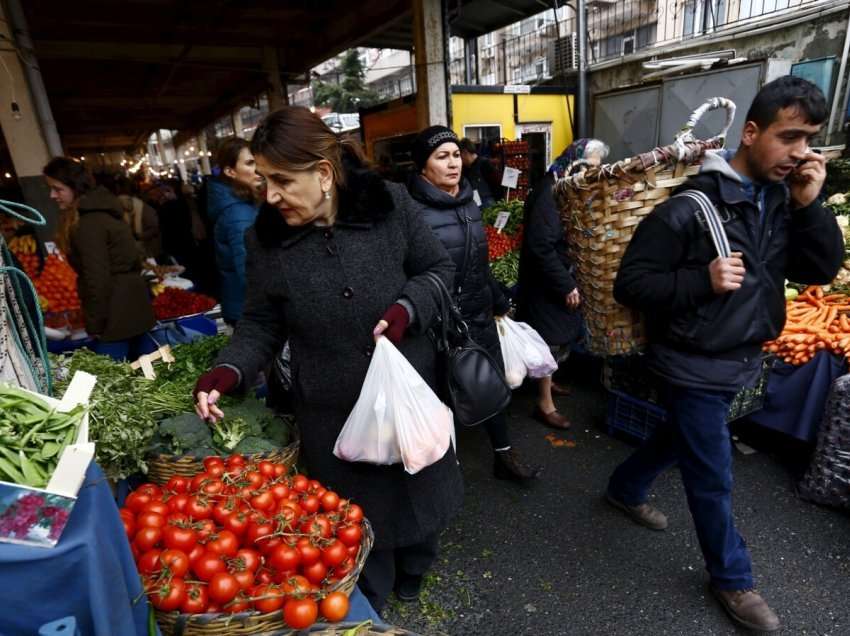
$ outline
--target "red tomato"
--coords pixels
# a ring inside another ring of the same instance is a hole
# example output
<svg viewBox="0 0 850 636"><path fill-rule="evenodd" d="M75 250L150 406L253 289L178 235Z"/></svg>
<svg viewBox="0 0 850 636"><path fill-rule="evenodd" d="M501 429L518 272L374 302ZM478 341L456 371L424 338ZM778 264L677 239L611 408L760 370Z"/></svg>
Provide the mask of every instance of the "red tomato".
<svg viewBox="0 0 850 636"><path fill-rule="evenodd" d="M348 557L338 566L334 570L334 575L340 578L342 578L349 574L354 568L355 564L354 560L350 557Z"/></svg>
<svg viewBox="0 0 850 636"><path fill-rule="evenodd" d="M153 606L161 611L168 612L176 610L181 606L185 599L185 584L182 578L174 577L166 582L156 585L154 589L148 592L149 598Z"/></svg>
<svg viewBox="0 0 850 636"><path fill-rule="evenodd" d="M170 511L168 506L166 503L156 500L158 501L151 501L144 507L143 512L154 512L163 516L167 516Z"/></svg>
<svg viewBox="0 0 850 636"><path fill-rule="evenodd" d="M272 462L267 460L264 460L258 463L257 470L267 479L272 479L275 475L275 466Z"/></svg>
<svg viewBox="0 0 850 636"><path fill-rule="evenodd" d="M180 550L170 549L165 549L160 555L160 563L171 571L172 575L181 578L185 577L189 569L189 559L186 553Z"/></svg>
<svg viewBox="0 0 850 636"><path fill-rule="evenodd" d="M157 546L162 538L162 529L157 527L143 527L137 530L134 540L134 543L142 553L146 552Z"/></svg>
<svg viewBox="0 0 850 636"><path fill-rule="evenodd" d="M332 525L329 519L325 516L320 514L314 517L305 519L302 523L300 527L301 532L305 534L316 535L326 539L332 537Z"/></svg>
<svg viewBox="0 0 850 636"><path fill-rule="evenodd" d="M234 512L226 517L221 525L238 537L242 537L245 533L250 522L247 515L241 512Z"/></svg>
<svg viewBox="0 0 850 636"><path fill-rule="evenodd" d="M331 512L336 510L339 505L340 499L337 493L330 491L326 491L321 497L321 503L322 509L326 512Z"/></svg>
<svg viewBox="0 0 850 636"><path fill-rule="evenodd" d="M340 622L347 616L349 609L349 599L344 593L337 591L328 594L325 598L321 600L319 608L321 614L328 622L333 623Z"/></svg>
<svg viewBox="0 0 850 636"><path fill-rule="evenodd" d="M280 502L278 508L278 512L283 512L285 508L291 508L297 520L304 514L304 510L298 503L285 499Z"/></svg>
<svg viewBox="0 0 850 636"><path fill-rule="evenodd" d="M323 488L322 484L318 480L312 479L314 480L309 480L308 485L307 492L310 494L318 494L319 490Z"/></svg>
<svg viewBox="0 0 850 636"><path fill-rule="evenodd" d="M304 537L298 540L297 547L301 557L301 561L304 566L308 566L321 560L321 550L316 546L312 542L309 538Z"/></svg>
<svg viewBox="0 0 850 636"><path fill-rule="evenodd" d="M162 489L158 485L151 483L144 483L137 488L133 491L140 494L148 495L151 499L159 499L162 495Z"/></svg>
<svg viewBox="0 0 850 636"><path fill-rule="evenodd" d="M137 517L137 525L141 528L148 527L163 528L166 524L167 521L164 515L154 512L142 512Z"/></svg>
<svg viewBox="0 0 850 636"><path fill-rule="evenodd" d="M183 494L187 493L190 482L190 480L184 477L173 475L166 484L165 490L178 494Z"/></svg>
<svg viewBox="0 0 850 636"><path fill-rule="evenodd" d="M214 505L212 517L216 522L217 524L222 525L228 516L237 511L238 506L236 498L230 497L224 501L219 502L215 507Z"/></svg>
<svg viewBox="0 0 850 636"><path fill-rule="evenodd" d="M254 609L262 613L267 613L279 611L284 603L284 596L280 587L275 585L260 585L251 596L258 597L269 597L254 602Z"/></svg>
<svg viewBox="0 0 850 636"><path fill-rule="evenodd" d="M300 552L297 549L285 544L277 545L268 555L266 560L270 566L281 572L294 572L299 566L301 562Z"/></svg>
<svg viewBox="0 0 850 636"><path fill-rule="evenodd" d="M137 569L142 574L152 574L161 570L160 559L161 550L157 549L151 549L151 550L144 552L137 561Z"/></svg>
<svg viewBox="0 0 850 636"><path fill-rule="evenodd" d="M322 562L330 568L335 567L342 563L348 556L346 547L340 540L334 540L329 545L322 549Z"/></svg>
<svg viewBox="0 0 850 636"><path fill-rule="evenodd" d="M256 471L248 471L244 477L245 479L252 488L257 489L261 488L265 483L266 479L260 472Z"/></svg>
<svg viewBox="0 0 850 636"><path fill-rule="evenodd" d="M293 478L292 489L298 492L306 492L308 487L309 481L305 475L301 474L296 474Z"/></svg>
<svg viewBox="0 0 850 636"><path fill-rule="evenodd" d="M136 530L136 524L134 518L128 518L122 515L122 521L126 535L130 541L133 537Z"/></svg>
<svg viewBox="0 0 850 636"><path fill-rule="evenodd" d="M314 495L310 495L305 497L301 503L302 509L308 514L313 514L317 513L319 509L321 504L320 499Z"/></svg>
<svg viewBox="0 0 850 636"><path fill-rule="evenodd" d="M321 584L327 575L328 571L328 568L321 560L309 566L305 566L302 571L304 576L312 583L317 584Z"/></svg>
<svg viewBox="0 0 850 636"><path fill-rule="evenodd" d="M281 477L285 474L287 469L285 465L281 464L275 464L275 477Z"/></svg>
<svg viewBox="0 0 850 636"><path fill-rule="evenodd" d="M226 572L218 572L213 575L209 581L208 592L210 599L222 605L226 604L233 600L240 589L237 579L232 575Z"/></svg>
<svg viewBox="0 0 850 636"><path fill-rule="evenodd" d="M301 595L311 591L311 584L303 575L285 576L282 588L286 596Z"/></svg>
<svg viewBox="0 0 850 636"><path fill-rule="evenodd" d="M167 501L167 505L170 511L184 513L188 502L190 498L188 494L182 493L173 496Z"/></svg>
<svg viewBox="0 0 850 636"><path fill-rule="evenodd" d="M362 528L357 525L346 525L342 526L339 526L336 531L336 535L339 540L348 547L359 546L362 536Z"/></svg>
<svg viewBox="0 0 850 636"><path fill-rule="evenodd" d="M140 513L144 508L153 499L148 495L133 491L125 498L125 507L134 512L135 513Z"/></svg>
<svg viewBox="0 0 850 636"><path fill-rule="evenodd" d="M305 598L301 599L291 599L285 602L283 614L285 623L290 627L294 629L304 629L312 625L316 620L318 616L318 607L315 601L310 598Z"/></svg>
<svg viewBox="0 0 850 636"><path fill-rule="evenodd" d="M194 572L198 579L209 582L217 573L226 573L226 565L220 555L213 553L206 552L198 558L197 558L192 567Z"/></svg>
<svg viewBox="0 0 850 636"><path fill-rule="evenodd" d="M214 479L209 473L203 472L204 473L199 473L192 478L190 486L190 492L194 493L199 491L204 484L209 481Z"/></svg>
<svg viewBox="0 0 850 636"><path fill-rule="evenodd" d="M225 463L227 464L243 466L246 464L244 457L241 454L232 454L226 459Z"/></svg>
<svg viewBox="0 0 850 636"><path fill-rule="evenodd" d="M271 492L274 498L278 501L282 500L287 497L290 491L289 487L283 483L276 483L270 487L269 492Z"/></svg>
<svg viewBox="0 0 850 636"><path fill-rule="evenodd" d="M168 548L183 551L188 555L194 548L197 544L197 534L193 529L180 527L168 524L163 530L163 544Z"/></svg>
<svg viewBox="0 0 850 636"><path fill-rule="evenodd" d="M249 589L255 585L255 576L253 572L245 570L234 572L232 573L234 577L237 581L239 585L240 589L245 590Z"/></svg>
<svg viewBox="0 0 850 636"><path fill-rule="evenodd" d="M356 504L350 504L347 508L345 519L349 522L354 523L359 523L363 521L364 516L362 508Z"/></svg>
<svg viewBox="0 0 850 636"><path fill-rule="evenodd" d="M197 544L188 552L188 556L190 563L190 567L194 570L194 565L198 558L200 558L206 552L204 546Z"/></svg>
<svg viewBox="0 0 850 636"><path fill-rule="evenodd" d="M233 614L249 610L251 606L251 602L250 598L244 591L240 591L234 600L223 608L223 610L229 613L233 613Z"/></svg>
<svg viewBox="0 0 850 636"><path fill-rule="evenodd" d="M348 546L347 551L350 557L356 559L357 556L360 550L360 546L358 545L354 545L356 546Z"/></svg>
<svg viewBox="0 0 850 636"><path fill-rule="evenodd" d="M245 536L245 545L256 545L260 546L265 542L260 540L263 537L270 535L274 532L274 528L271 523L265 522L266 523L251 522L248 527Z"/></svg>
<svg viewBox="0 0 850 636"><path fill-rule="evenodd" d="M196 523L195 527L198 537L198 542L206 542L210 536L214 534L216 530L216 525L212 519L206 519Z"/></svg>
<svg viewBox="0 0 850 636"><path fill-rule="evenodd" d="M210 468L214 466L219 466L224 467L224 459L218 456L208 456L203 459L203 463L205 471L209 472Z"/></svg>
<svg viewBox="0 0 850 636"><path fill-rule="evenodd" d="M206 586L196 583L188 583L186 586L185 598L180 607L181 613L194 614L205 613L209 605L209 599Z"/></svg>
<svg viewBox="0 0 850 636"><path fill-rule="evenodd" d="M255 579L260 583L265 584L271 583L273 580L272 573L266 569L262 569L257 572Z"/></svg>
<svg viewBox="0 0 850 636"><path fill-rule="evenodd" d="M171 512L167 517L167 524L175 525L179 525L186 526L191 525L191 521L188 515L183 512Z"/></svg>
<svg viewBox="0 0 850 636"><path fill-rule="evenodd" d="M209 500L205 497L191 496L186 506L186 513L192 518L196 520L202 520L211 518L213 506Z"/></svg>
<svg viewBox="0 0 850 636"><path fill-rule="evenodd" d="M269 490L260 494L253 496L250 500L251 507L258 510L266 512L270 511L275 507L276 501L273 495Z"/></svg>
<svg viewBox="0 0 850 636"><path fill-rule="evenodd" d="M216 478L207 480L201 487L200 491L205 494L210 495L216 495L222 493L224 487L224 483L219 479Z"/></svg>
<svg viewBox="0 0 850 636"><path fill-rule="evenodd" d="M259 541L258 546L259 549L266 557L280 545L286 544L282 537L276 536L271 536L273 537L264 538Z"/></svg>
<svg viewBox="0 0 850 636"><path fill-rule="evenodd" d="M135 522L136 513L125 507L119 508L119 515L123 518L128 518Z"/></svg>
<svg viewBox="0 0 850 636"><path fill-rule="evenodd" d="M237 553L234 560L241 561L241 566L236 569L244 569L255 573L259 568L261 564L261 554L256 550L248 548L241 548Z"/></svg>
<svg viewBox="0 0 850 636"><path fill-rule="evenodd" d="M229 557L235 556L239 548L239 541L236 535L232 532L228 530L221 530L206 543L206 547L207 551Z"/></svg>

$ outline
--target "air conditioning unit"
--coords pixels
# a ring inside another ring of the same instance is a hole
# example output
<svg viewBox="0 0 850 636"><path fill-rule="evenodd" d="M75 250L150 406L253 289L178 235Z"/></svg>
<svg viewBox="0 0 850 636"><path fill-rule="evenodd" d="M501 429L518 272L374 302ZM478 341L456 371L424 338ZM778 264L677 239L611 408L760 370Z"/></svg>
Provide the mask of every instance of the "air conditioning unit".
<svg viewBox="0 0 850 636"><path fill-rule="evenodd" d="M547 52L548 64L548 68L553 70L556 75L562 73L577 70L579 65L577 33L570 33L549 43Z"/></svg>

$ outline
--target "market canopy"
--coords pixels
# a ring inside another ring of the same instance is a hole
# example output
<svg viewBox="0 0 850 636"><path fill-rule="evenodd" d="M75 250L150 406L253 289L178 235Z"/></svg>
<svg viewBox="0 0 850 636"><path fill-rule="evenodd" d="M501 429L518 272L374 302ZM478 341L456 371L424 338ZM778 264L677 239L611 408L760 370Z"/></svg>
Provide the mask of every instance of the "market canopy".
<svg viewBox="0 0 850 636"><path fill-rule="evenodd" d="M354 45L412 49L411 0L328 0L313 2L306 0L91 0L72 2L65 0L28 0L23 3L36 54L58 128L68 152L116 150L138 146L156 128L196 130L269 88L268 60L277 58L281 80L290 83L303 83L311 67ZM465 37L482 34L550 7L541 0L451 0L449 10L453 34Z"/></svg>

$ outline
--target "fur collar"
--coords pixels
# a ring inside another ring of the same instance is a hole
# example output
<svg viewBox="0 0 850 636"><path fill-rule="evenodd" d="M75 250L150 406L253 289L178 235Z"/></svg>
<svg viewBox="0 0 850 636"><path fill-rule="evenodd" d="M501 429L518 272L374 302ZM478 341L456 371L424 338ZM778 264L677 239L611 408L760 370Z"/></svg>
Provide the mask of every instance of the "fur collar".
<svg viewBox="0 0 850 636"><path fill-rule="evenodd" d="M339 190L339 207L336 226L355 225L370 225L385 218L395 206L391 195L380 175L345 155L343 161L346 177L346 186ZM295 227L288 226L274 207L264 203L260 209L255 227L260 244L266 247L275 247L301 237L315 226Z"/></svg>

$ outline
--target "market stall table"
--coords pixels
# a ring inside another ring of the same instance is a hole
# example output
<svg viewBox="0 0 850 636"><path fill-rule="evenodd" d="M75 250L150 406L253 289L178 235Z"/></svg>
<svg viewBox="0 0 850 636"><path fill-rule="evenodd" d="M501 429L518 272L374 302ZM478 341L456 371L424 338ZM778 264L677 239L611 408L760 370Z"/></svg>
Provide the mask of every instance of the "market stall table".
<svg viewBox="0 0 850 636"><path fill-rule="evenodd" d="M809 362L801 366L795 366L779 362L774 365L769 376L763 409L750 415L750 420L758 425L784 433L807 442L814 442L824 413L825 404L833 382L848 370L844 359L822 350Z"/></svg>
<svg viewBox="0 0 850 636"><path fill-rule="evenodd" d="M52 549L0 543L0 584L4 610L0 615L0 635L20 634L35 635L43 624L73 615L80 633L87 636L148 635L148 606L111 490L100 467L92 461L66 527L57 545Z"/></svg>

